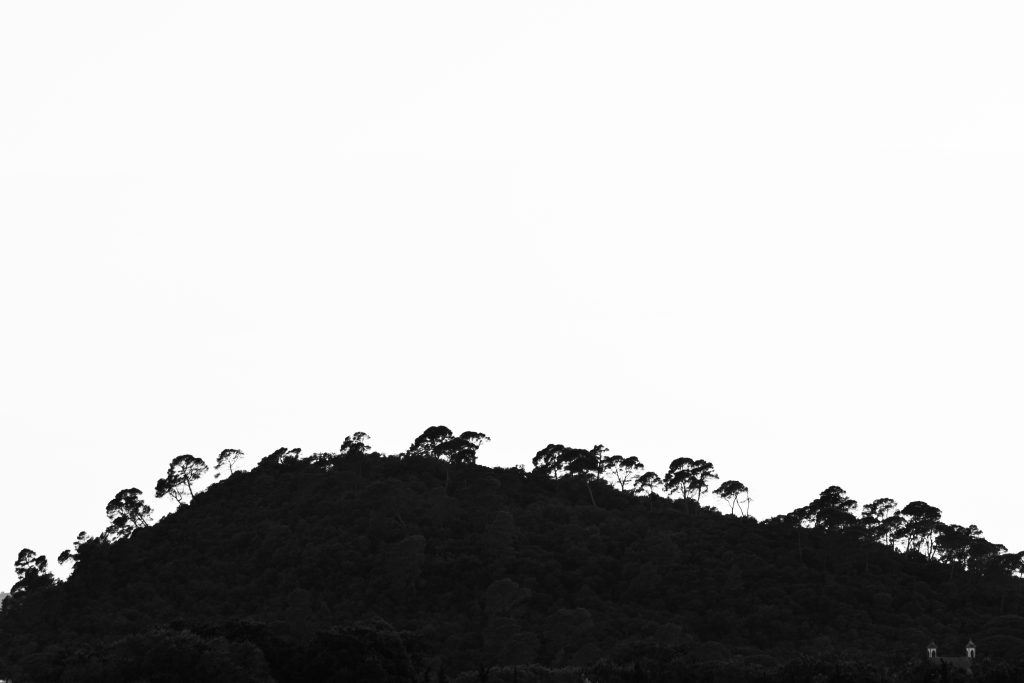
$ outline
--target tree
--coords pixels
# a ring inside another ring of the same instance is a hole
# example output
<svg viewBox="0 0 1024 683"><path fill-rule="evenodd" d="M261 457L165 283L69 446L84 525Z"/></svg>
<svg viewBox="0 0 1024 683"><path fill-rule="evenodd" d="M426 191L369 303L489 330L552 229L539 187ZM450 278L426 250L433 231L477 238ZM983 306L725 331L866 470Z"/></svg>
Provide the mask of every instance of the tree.
<svg viewBox="0 0 1024 683"><path fill-rule="evenodd" d="M968 527L952 524L946 524L940 522L937 527L937 531L935 539L935 549L941 559L952 566L960 566L963 570L967 569L968 561L972 544L975 540L981 537L981 532L975 524Z"/></svg>
<svg viewBox="0 0 1024 683"><path fill-rule="evenodd" d="M567 448L562 451L561 458L564 469L569 475L579 477L584 480L588 493L593 505L597 507L590 481L599 478L602 471L603 456L607 448L599 444L589 450L576 448Z"/></svg>
<svg viewBox="0 0 1024 683"><path fill-rule="evenodd" d="M906 540L906 550L921 552L928 557L933 557L935 550L935 538L939 530L939 525L942 511L922 501L913 501L904 507L901 512L906 521L897 533L897 537Z"/></svg>
<svg viewBox="0 0 1024 683"><path fill-rule="evenodd" d="M74 551L67 549L63 550L58 557L58 563L62 565L70 561L78 562L82 546L92 541L92 537L85 531L81 531L77 536L74 545Z"/></svg>
<svg viewBox="0 0 1024 683"><path fill-rule="evenodd" d="M440 457L436 449L454 437L451 430L445 426L433 426L426 429L422 434L418 436L406 451L405 457L431 457L436 458Z"/></svg>
<svg viewBox="0 0 1024 683"><path fill-rule="evenodd" d="M368 441L370 437L364 432L359 431L345 438L340 448L339 453L344 456L349 455L363 455L369 451L369 446Z"/></svg>
<svg viewBox="0 0 1024 683"><path fill-rule="evenodd" d="M1024 573L1024 550L1019 552L1007 554L999 554L991 558L990 569L998 575L1007 576Z"/></svg>
<svg viewBox="0 0 1024 683"><path fill-rule="evenodd" d="M467 440L460 437L454 437L436 446L434 450L435 457L452 465L465 465L474 464L476 459L477 445Z"/></svg>
<svg viewBox="0 0 1024 683"><path fill-rule="evenodd" d="M810 503L806 508L806 514L813 522L814 526L828 530L836 530L847 529L855 526L858 520L852 513L857 507L857 502L848 497L846 493L841 487L833 485L822 491L818 498Z"/></svg>
<svg viewBox="0 0 1024 683"><path fill-rule="evenodd" d="M259 464L261 466L265 464L276 465L281 465L290 462L298 461L302 448L294 448L290 449L286 447L280 447L273 452L262 459Z"/></svg>
<svg viewBox="0 0 1024 683"><path fill-rule="evenodd" d="M229 475L233 473L233 466L245 455L240 449L225 449L218 455L215 466L215 469L219 471L225 466L229 469Z"/></svg>
<svg viewBox="0 0 1024 683"><path fill-rule="evenodd" d="M748 506L744 515L748 517L750 500L748 488L740 482L735 480L729 480L722 483L713 493L726 501L730 506L730 513L734 515L736 506L744 503ZM745 499L741 502L740 500L741 496Z"/></svg>
<svg viewBox="0 0 1024 683"><path fill-rule="evenodd" d="M719 477L714 470L714 466L709 462L704 460L697 460L690 480L690 489L696 492L696 500L699 506L701 495L709 490L709 481L719 479Z"/></svg>
<svg viewBox="0 0 1024 683"><path fill-rule="evenodd" d="M172 484L168 478L159 478L156 484L155 491L155 495L158 499L168 495L179 504L182 504L184 496L184 489Z"/></svg>
<svg viewBox="0 0 1024 683"><path fill-rule="evenodd" d="M653 472L648 471L639 476L634 483L634 491L642 493L645 491L648 497L649 507L653 509L653 504L654 490L663 486L663 482L660 476Z"/></svg>
<svg viewBox="0 0 1024 683"><path fill-rule="evenodd" d="M696 461L688 457L680 457L672 461L667 472L662 482L664 488L668 494L677 493L681 494L684 498L688 498L689 476Z"/></svg>
<svg viewBox="0 0 1024 683"><path fill-rule="evenodd" d="M475 464L477 451L483 443L490 440L488 436L480 432L466 431L458 436L454 436L453 432L445 426L435 426L427 429L415 440L406 453L406 457L421 457L438 459L448 463L445 473L445 491L450 489L452 468Z"/></svg>
<svg viewBox="0 0 1024 683"><path fill-rule="evenodd" d="M557 480L562 472L564 467L564 452L567 448L561 444L549 444L535 454L532 460L534 470Z"/></svg>
<svg viewBox="0 0 1024 683"><path fill-rule="evenodd" d="M561 444L550 444L535 454L532 461L535 471L558 480L561 475L580 477L584 480L592 503L596 506L591 485L591 481L602 474L606 459L604 455L608 449L604 446L599 444L590 449L567 447Z"/></svg>
<svg viewBox="0 0 1024 683"><path fill-rule="evenodd" d="M621 491L631 488L634 483L641 475L644 469L643 465L636 456L632 456L625 458L619 454L606 458L603 468L605 472L609 474L615 483L619 485Z"/></svg>
<svg viewBox="0 0 1024 683"><path fill-rule="evenodd" d="M997 573L1003 573L1000 561L1007 549L1004 545L991 542L981 537L979 530L978 536L971 540L968 550L968 570L980 574L987 574L993 570Z"/></svg>
<svg viewBox="0 0 1024 683"><path fill-rule="evenodd" d="M136 488L120 490L107 504L106 511L110 524L105 533L110 539L114 541L129 537L137 530L149 526L153 510L141 498L142 492Z"/></svg>
<svg viewBox="0 0 1024 683"><path fill-rule="evenodd" d="M459 438L467 441L479 448L483 443L491 440L489 436L480 432L470 431L464 431L459 437Z"/></svg>
<svg viewBox="0 0 1024 683"><path fill-rule="evenodd" d="M166 495L170 495L180 505L183 501L186 491L190 499L194 498L193 483L203 476L210 469L202 459L189 454L184 454L174 458L169 465L167 476L158 480L156 488L156 497L161 498ZM297 458L298 449L294 449Z"/></svg>
<svg viewBox="0 0 1024 683"><path fill-rule="evenodd" d="M784 529L792 529L795 533L799 560L803 563L803 547L802 536L805 529L813 526L813 517L808 506L803 506L795 509L791 512L773 517L765 521L764 524L777 527Z"/></svg>
<svg viewBox="0 0 1024 683"><path fill-rule="evenodd" d="M861 520L867 537L874 541L886 544L892 547L895 542L895 534L902 524L902 519L899 515L895 514L898 507L897 503L891 498L879 498L863 506L861 513Z"/></svg>
<svg viewBox="0 0 1024 683"><path fill-rule="evenodd" d="M588 478L595 477L601 468L600 457L600 450L604 446L595 446L594 449L570 448L564 449L561 455L562 466L567 475Z"/></svg>
<svg viewBox="0 0 1024 683"><path fill-rule="evenodd" d="M441 426L429 428L415 440L406 453L407 457L411 456L435 458L445 461L452 465L463 465L474 464L476 460L476 454L482 443L491 440L488 436L479 432L467 431L456 437L447 427Z"/></svg>
<svg viewBox="0 0 1024 683"><path fill-rule="evenodd" d="M15 564L15 569L18 580L11 589L11 596L17 596L42 587L54 585L54 578L48 570L48 562L46 556L37 556L33 550L24 547L20 552Z"/></svg>
<svg viewBox="0 0 1024 683"><path fill-rule="evenodd" d="M686 457L682 457L673 460L665 477L664 484L667 491L681 493L684 498L693 498L699 504L701 495L709 489L708 481L720 478L714 471L714 466L710 462L703 460L696 460Z"/></svg>

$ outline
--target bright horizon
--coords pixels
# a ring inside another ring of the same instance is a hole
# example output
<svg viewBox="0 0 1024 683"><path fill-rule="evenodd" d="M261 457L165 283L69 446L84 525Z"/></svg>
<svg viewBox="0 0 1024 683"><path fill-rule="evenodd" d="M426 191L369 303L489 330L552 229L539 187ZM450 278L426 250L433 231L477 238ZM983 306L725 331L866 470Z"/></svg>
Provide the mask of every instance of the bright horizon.
<svg viewBox="0 0 1024 683"><path fill-rule="evenodd" d="M7 450L0 478L0 587L14 582L13 563L22 546L55 559L80 530L102 532L106 502L121 488L139 487L149 502L172 457L189 452L211 463L223 448L242 448L247 469L280 445L329 452L353 431L368 431L375 450L398 453L430 424L487 432L481 465L524 465L551 441L636 456L659 474L679 455L711 460L722 478L747 483L758 519L789 512L836 483L862 504L880 497L925 501L1012 551L1024 549L1015 501L996 487L1019 480L1024 439L1023 231L1024 90L1018 4L866 3L845 7L804 2L695 5L550 2L492 6L469 2L278 5L258 2L183 2L165 7L126 2L23 4L0 9L0 428Z"/></svg>

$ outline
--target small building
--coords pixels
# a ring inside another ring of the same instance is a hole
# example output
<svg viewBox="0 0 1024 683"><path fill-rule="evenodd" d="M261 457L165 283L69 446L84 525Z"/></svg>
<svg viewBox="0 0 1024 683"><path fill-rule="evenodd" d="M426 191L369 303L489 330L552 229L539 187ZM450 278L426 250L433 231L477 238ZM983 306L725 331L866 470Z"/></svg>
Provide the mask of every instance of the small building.
<svg viewBox="0 0 1024 683"><path fill-rule="evenodd" d="M939 656L937 646L933 640L927 646L927 659L932 665L960 669L970 673L972 664L976 656L976 647L972 640L969 640L965 647L965 655L956 657L944 656Z"/></svg>

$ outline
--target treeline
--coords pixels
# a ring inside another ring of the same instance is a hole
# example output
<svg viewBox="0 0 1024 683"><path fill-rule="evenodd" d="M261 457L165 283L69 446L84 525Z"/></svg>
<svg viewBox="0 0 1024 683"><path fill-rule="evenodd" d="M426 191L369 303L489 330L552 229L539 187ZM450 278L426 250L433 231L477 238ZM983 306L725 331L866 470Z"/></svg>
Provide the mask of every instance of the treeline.
<svg viewBox="0 0 1024 683"><path fill-rule="evenodd" d="M767 524L787 525L821 529L827 532L847 534L862 540L877 543L901 552L919 554L930 560L947 564L952 572L959 571L979 574L1011 576L1024 574L1024 550L1009 554L1005 546L986 540L976 525L963 526L941 521L941 510L922 501L913 501L901 507L891 498L879 498L863 506L858 517L855 513L859 505L838 486L829 486L812 502L787 514L767 520Z"/></svg>
<svg viewBox="0 0 1024 683"><path fill-rule="evenodd" d="M60 559L76 564L67 582L55 582L44 559L25 549L18 558L19 583L0 616L0 676L22 681L260 680L526 681L530 680L653 681L925 681L937 673L921 661L926 643L937 640L941 653L960 652L969 635L979 646L974 680L1013 681L1024 653L1023 583L1004 548L985 553L978 533L966 555L948 555L939 516L916 505L855 505L839 487L830 487L805 508L759 523L749 516L750 493L738 480L721 480L710 462L679 457L662 473L649 472L636 458L613 455L606 449L548 445L535 456L532 468L488 468L476 464L487 435L431 426L400 455L375 453L363 432L347 437L337 452L304 456L298 448L280 448L241 473L244 453L228 448L209 464L191 455L175 457L151 490L177 502L179 509L156 524L141 489L122 489L107 504L108 528L94 537L83 532ZM722 512L706 505L710 495L722 502Z"/></svg>
<svg viewBox="0 0 1024 683"><path fill-rule="evenodd" d="M850 535L907 553L916 553L950 566L951 571L1012 575L1024 575L1024 550L1009 554L1005 546L986 540L976 525L963 526L942 521L940 509L918 500L901 507L892 498L879 498L865 505L857 517L858 504L836 485L827 487L814 501L787 514L766 520L767 524L799 526ZM702 496L709 492L712 482L720 479L712 462L686 457L675 458L663 476L646 469L636 456L609 455L609 449L600 444L588 449L549 443L532 458L533 472L557 480L568 475L584 481L592 504L596 506L591 482L604 481L624 492L646 497L652 506L659 493L693 503L693 511L700 511ZM476 464L478 449L490 438L481 432L467 431L457 435L445 426L429 426L405 451L387 458L432 458L446 463L445 488L451 487L451 469ZM58 559L61 564L76 561L84 544L115 542L152 523L153 510L144 500L140 488L121 489L105 507L110 526L95 539L84 531L79 534L72 549L64 550ZM166 475L156 481L155 498L169 497L180 505L194 498L199 481L211 470L203 459L186 453L171 460ZM18 580L10 592L15 596L32 587L54 583L46 557L24 548L14 564ZM725 480L711 492L734 514L748 516L751 499L748 487L738 480ZM329 469L335 458L346 455L370 453L369 435L358 431L344 440L337 453L314 453L308 462ZM233 474L245 454L239 449L223 449L214 463L215 477ZM301 459L301 448L281 447L260 462L280 464Z"/></svg>

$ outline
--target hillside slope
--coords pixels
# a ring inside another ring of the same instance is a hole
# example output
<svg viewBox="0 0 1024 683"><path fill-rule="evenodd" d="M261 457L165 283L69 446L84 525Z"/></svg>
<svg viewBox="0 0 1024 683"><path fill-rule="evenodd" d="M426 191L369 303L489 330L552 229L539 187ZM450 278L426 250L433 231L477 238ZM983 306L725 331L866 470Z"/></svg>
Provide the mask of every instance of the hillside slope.
<svg viewBox="0 0 1024 683"><path fill-rule="evenodd" d="M671 671L729 672L738 680L795 671L816 671L811 654L831 677L842 660L875 676L911 669L931 639L945 652L959 653L968 636L978 642L979 656L1011 662L1024 655L1024 602L1019 578L984 579L950 571L948 567L844 536L725 515L676 500L636 497L595 482L593 503L581 479L554 480L518 469L494 469L472 465L452 469L440 460L361 454L320 461L271 462L216 484L156 525L114 544L94 542L82 547L77 567L67 583L26 593L0 616L0 665L17 680L136 680L162 670L173 681L178 666L191 666L193 680L420 680L488 667L521 666L517 681L546 670L603 665L606 680L673 680ZM504 680L497 668L489 680Z"/></svg>

